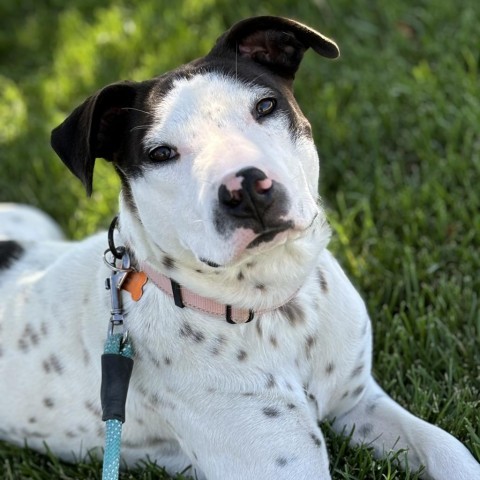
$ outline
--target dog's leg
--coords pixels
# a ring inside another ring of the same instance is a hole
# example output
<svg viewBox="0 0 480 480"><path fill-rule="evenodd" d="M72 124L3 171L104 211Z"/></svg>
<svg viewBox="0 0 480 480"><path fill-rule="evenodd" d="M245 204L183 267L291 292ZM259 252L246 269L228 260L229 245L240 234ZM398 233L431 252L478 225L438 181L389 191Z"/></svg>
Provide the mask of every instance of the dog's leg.
<svg viewBox="0 0 480 480"><path fill-rule="evenodd" d="M207 402L198 402L195 412L187 412L175 422L175 429L183 449L194 462L194 467L199 468L208 480L330 480L327 450L323 434L309 413L308 406L292 401L292 403L253 396L232 399L212 395Z"/></svg>
<svg viewBox="0 0 480 480"><path fill-rule="evenodd" d="M424 478L439 480L465 480L480 479L480 466L465 446L447 432L416 417L404 409L394 401L371 379L362 399L352 410L336 419L332 427L339 433L350 434L353 428L352 443L357 444L365 444L374 448L376 455L381 456L391 450L407 449L407 460L409 467L413 470L417 470L423 465L425 469Z"/></svg>

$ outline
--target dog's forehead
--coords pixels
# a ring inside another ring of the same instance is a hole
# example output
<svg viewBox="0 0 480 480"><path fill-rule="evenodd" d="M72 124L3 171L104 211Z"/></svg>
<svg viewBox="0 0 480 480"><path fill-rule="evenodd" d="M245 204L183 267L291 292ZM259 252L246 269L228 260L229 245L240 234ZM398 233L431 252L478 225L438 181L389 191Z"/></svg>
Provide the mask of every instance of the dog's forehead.
<svg viewBox="0 0 480 480"><path fill-rule="evenodd" d="M221 72L205 72L190 76L178 76L171 81L167 92L163 91L159 93L153 90L149 100L151 111L153 118L152 127L145 136L143 144L147 147L157 145L159 135L177 133L193 128L202 130L212 124L224 123L241 125L252 120L252 111L256 103L261 99L277 93L273 87L249 83Z"/></svg>

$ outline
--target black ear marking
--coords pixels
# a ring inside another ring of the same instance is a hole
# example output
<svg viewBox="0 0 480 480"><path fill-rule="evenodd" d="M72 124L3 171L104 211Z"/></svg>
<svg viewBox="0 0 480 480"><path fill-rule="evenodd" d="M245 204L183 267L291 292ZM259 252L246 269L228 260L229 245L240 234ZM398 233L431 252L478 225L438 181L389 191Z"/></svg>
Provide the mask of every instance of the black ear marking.
<svg viewBox="0 0 480 480"><path fill-rule="evenodd" d="M112 161L122 144L130 110L127 108L132 106L135 98L138 84L131 82L121 82L107 86L89 98L72 112L63 123L53 130L51 136L51 144L56 153L71 171L75 175L82 181L89 196L92 192L93 172L96 158L103 158L108 161Z"/></svg>
<svg viewBox="0 0 480 480"><path fill-rule="evenodd" d="M246 19L235 24L217 40L217 43L211 53L216 54L220 53L226 49L242 57L249 58L256 62L265 66L277 74L287 79L293 79L305 52L308 48L312 48L315 52L327 58L335 58L339 56L339 49L335 42L309 27L290 19L271 16L261 16Z"/></svg>

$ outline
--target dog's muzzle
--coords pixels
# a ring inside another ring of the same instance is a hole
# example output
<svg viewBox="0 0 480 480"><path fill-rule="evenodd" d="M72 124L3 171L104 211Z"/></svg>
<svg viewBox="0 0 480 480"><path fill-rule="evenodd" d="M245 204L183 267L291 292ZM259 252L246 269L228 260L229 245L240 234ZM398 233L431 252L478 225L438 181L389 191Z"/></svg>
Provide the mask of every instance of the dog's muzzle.
<svg viewBox="0 0 480 480"><path fill-rule="evenodd" d="M249 247L273 239L276 234L293 227L293 222L284 220L290 206L285 188L278 182L270 178L260 169L253 167L248 167L224 178L218 190L218 208L215 221L216 229L222 234L229 234L234 230L240 228L251 230L258 235Z"/></svg>

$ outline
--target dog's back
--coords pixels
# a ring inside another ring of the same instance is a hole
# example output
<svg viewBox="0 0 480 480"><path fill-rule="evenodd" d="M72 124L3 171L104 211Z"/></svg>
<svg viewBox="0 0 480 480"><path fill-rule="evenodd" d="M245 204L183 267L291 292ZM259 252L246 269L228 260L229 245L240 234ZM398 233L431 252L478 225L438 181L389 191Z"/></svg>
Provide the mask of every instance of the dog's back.
<svg viewBox="0 0 480 480"><path fill-rule="evenodd" d="M30 206L7 203L0 205L0 242L8 240L12 241L31 242L45 241L47 240L56 241L64 239L63 234L57 224L43 212Z"/></svg>

